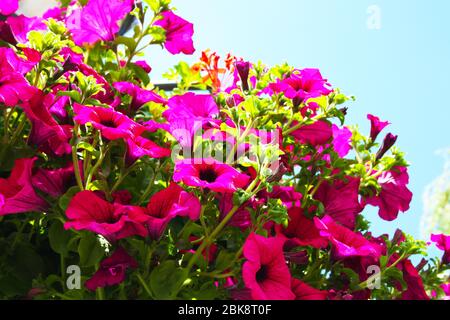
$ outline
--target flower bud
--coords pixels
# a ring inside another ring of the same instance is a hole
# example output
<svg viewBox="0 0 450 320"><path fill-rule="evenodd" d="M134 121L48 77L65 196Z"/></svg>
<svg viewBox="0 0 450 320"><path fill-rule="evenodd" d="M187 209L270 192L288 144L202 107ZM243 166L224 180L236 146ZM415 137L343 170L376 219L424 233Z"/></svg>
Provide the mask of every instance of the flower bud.
<svg viewBox="0 0 450 320"><path fill-rule="evenodd" d="M242 87L244 91L248 91L249 89L248 81L250 68L250 63L248 62L243 61L240 61L236 62L236 68L237 70L242 83Z"/></svg>
<svg viewBox="0 0 450 320"><path fill-rule="evenodd" d="M388 133L385 138L381 147L379 150L376 155L376 159L377 161L381 159L390 148L394 145L397 140L398 136Z"/></svg>

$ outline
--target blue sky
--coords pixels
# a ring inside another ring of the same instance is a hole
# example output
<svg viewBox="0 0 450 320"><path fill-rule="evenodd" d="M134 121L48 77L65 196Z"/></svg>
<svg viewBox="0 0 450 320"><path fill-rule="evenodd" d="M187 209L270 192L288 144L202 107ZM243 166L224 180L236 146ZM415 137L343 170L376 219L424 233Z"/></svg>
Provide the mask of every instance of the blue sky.
<svg viewBox="0 0 450 320"><path fill-rule="evenodd" d="M348 124L360 124L361 129L369 131L366 113L372 113L392 122L389 131L399 135L398 145L406 154L410 163L410 187L414 194L411 210L394 222L389 223L381 221L373 210L367 215L373 222L374 234L391 233L398 227L419 238L419 224L423 209L422 194L426 185L442 172L443 160L435 154L436 150L450 146L449 133L450 106L448 101L450 66L450 21L447 16L450 9L450 2L445 0L371 0L230 0L224 1L212 0L172 0L180 15L194 23L196 53L194 57L178 56L171 57L157 48L152 48L145 57L154 68L154 80L160 79L160 75L179 60L194 61L204 49L209 48L222 54L229 52L252 61L260 60L270 65L286 61L297 67L318 67L332 84L357 97L357 101L350 105ZM381 29L374 30L367 28L368 8L375 4L381 11Z"/></svg>

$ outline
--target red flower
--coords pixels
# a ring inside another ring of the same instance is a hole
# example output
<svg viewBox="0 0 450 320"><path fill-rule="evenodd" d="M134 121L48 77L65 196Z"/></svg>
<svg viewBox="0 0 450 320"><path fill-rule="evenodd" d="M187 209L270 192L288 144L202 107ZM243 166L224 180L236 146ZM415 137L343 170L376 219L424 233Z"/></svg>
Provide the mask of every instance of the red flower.
<svg viewBox="0 0 450 320"><path fill-rule="evenodd" d="M248 260L243 264L242 274L245 285L251 292L252 299L257 300L291 300L295 299L295 295L291 289L291 277L290 272L285 260L282 249L285 241L282 237L266 238L251 232L244 245L244 257Z"/></svg>
<svg viewBox="0 0 450 320"><path fill-rule="evenodd" d="M301 281L295 278L292 278L292 290L296 297L295 300L326 300L328 296L328 292L316 289Z"/></svg>

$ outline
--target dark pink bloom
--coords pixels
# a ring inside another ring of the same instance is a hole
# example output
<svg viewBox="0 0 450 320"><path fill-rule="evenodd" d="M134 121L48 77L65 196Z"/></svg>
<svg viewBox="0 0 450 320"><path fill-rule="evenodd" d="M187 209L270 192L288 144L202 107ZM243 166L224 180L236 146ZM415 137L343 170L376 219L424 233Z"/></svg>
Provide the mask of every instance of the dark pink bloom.
<svg viewBox="0 0 450 320"><path fill-rule="evenodd" d="M147 231L143 225L129 218L137 208L122 205L118 203L111 204L98 196L93 191L83 191L76 194L70 202L66 212L69 221L65 223L65 229L86 230L102 235L110 241L114 241L136 235L147 237Z"/></svg>
<svg viewBox="0 0 450 320"><path fill-rule="evenodd" d="M391 171L383 172L378 178L378 182L382 188L378 195L374 195L365 199L365 202L371 205L379 207L379 216L386 221L392 221L397 218L399 211L404 212L408 211L413 194L407 187L409 180L408 172L406 167L395 167Z"/></svg>
<svg viewBox="0 0 450 320"><path fill-rule="evenodd" d="M243 248L243 253L246 260L242 268L242 273L245 286L251 291L251 298L255 300L291 300L295 299L295 295L291 289L291 275L283 254L283 246L285 240L281 237L266 238L252 232L248 237Z"/></svg>
<svg viewBox="0 0 450 320"><path fill-rule="evenodd" d="M86 6L73 11L71 15L67 18L66 23L67 27L71 33L74 41L79 46L88 45L92 45L99 41L112 41L119 30L119 21L123 19L132 10L133 6L134 0L89 0Z"/></svg>
<svg viewBox="0 0 450 320"><path fill-rule="evenodd" d="M57 6L47 10L42 16L43 20L47 20L51 18L58 21L62 21L63 19L63 9L58 6Z"/></svg>
<svg viewBox="0 0 450 320"><path fill-rule="evenodd" d="M302 194L296 191L295 191L294 187L288 186L274 186L271 193L261 192L262 196L266 196L270 198L280 199L287 208L289 209L293 207L299 207L301 204Z"/></svg>
<svg viewBox="0 0 450 320"><path fill-rule="evenodd" d="M384 139L382 144L380 148L376 154L376 160L380 160L388 150L392 148L392 146L396 143L398 136L388 133Z"/></svg>
<svg viewBox="0 0 450 320"><path fill-rule="evenodd" d="M0 3L0 15L4 15L6 16L10 15L14 13L18 10L18 1L20 0L2 0Z"/></svg>
<svg viewBox="0 0 450 320"><path fill-rule="evenodd" d="M354 232L347 228L338 224L329 216L326 216L321 219L315 217L314 219L316 227L320 230L320 235L327 238L331 242L334 251L334 255L337 259L341 259L353 257L365 257L369 256L377 258L381 255L381 248L376 244L371 242L365 238L359 233Z"/></svg>
<svg viewBox="0 0 450 320"><path fill-rule="evenodd" d="M144 60L141 60L133 62L134 64L143 69L146 73L150 73L152 70L151 66Z"/></svg>
<svg viewBox="0 0 450 320"><path fill-rule="evenodd" d="M145 156L152 158L161 158L170 156L171 150L159 146L151 140L141 137L137 137L126 140L127 145L127 149L126 160L127 164L133 164L136 160Z"/></svg>
<svg viewBox="0 0 450 320"><path fill-rule="evenodd" d="M181 53L188 54L193 54L195 50L192 39L194 33L194 29L193 24L176 15L171 11L166 11L161 13L162 19L155 22L154 25L159 26L166 30L166 39L164 45L167 50L172 54L177 54Z"/></svg>
<svg viewBox="0 0 450 320"><path fill-rule="evenodd" d="M339 128L338 126L333 124L332 126L333 142L333 147L339 157L343 158L348 154L351 149L351 146L352 132L346 127Z"/></svg>
<svg viewBox="0 0 450 320"><path fill-rule="evenodd" d="M404 300L430 300L430 299L426 292L424 288L423 281L418 271L413 265L409 259L407 259L398 264L396 267L401 270L403 274L403 278L407 285L407 290L402 293L401 299Z"/></svg>
<svg viewBox="0 0 450 320"><path fill-rule="evenodd" d="M244 230L248 228L252 225L251 215L247 207L250 203L248 203L241 206L234 214L229 223L230 226L236 227ZM231 210L234 206L233 199L233 193L224 193L220 198L219 203L220 219L222 220Z"/></svg>
<svg viewBox="0 0 450 320"><path fill-rule="evenodd" d="M13 49L4 47L0 47L0 55L3 59L0 59L0 70L4 73L15 72L24 75L31 71L35 65L39 62L40 58L38 59L35 58L36 52L35 50L28 48L23 48L22 51L27 56L27 60L23 59L17 55ZM39 53L36 54L40 55Z"/></svg>
<svg viewBox="0 0 450 320"><path fill-rule="evenodd" d="M295 106L299 106L300 104L305 102L309 99L330 94L332 91L326 79L324 79L318 69L304 69L302 70L295 70L290 77L269 85L270 90L276 93L284 93L287 98L292 99Z"/></svg>
<svg viewBox="0 0 450 320"><path fill-rule="evenodd" d="M326 291L319 290L310 286L307 284L295 278L292 278L292 290L296 297L295 300L327 300L328 294L328 292Z"/></svg>
<svg viewBox="0 0 450 320"><path fill-rule="evenodd" d="M371 129L370 136L373 143L377 138L380 132L391 123L387 122L389 121L382 121L377 117L373 115L369 114L367 116L368 121L369 119L371 123Z"/></svg>
<svg viewBox="0 0 450 320"><path fill-rule="evenodd" d="M91 123L92 126L101 132L102 136L110 140L125 139L134 138L141 135L145 130L145 128L123 114L111 108L95 107L84 106L76 103L74 105L74 111L76 115L74 119L77 123L82 124Z"/></svg>
<svg viewBox="0 0 450 320"><path fill-rule="evenodd" d="M236 64L236 69L239 75L239 77L241 80L243 90L247 91L249 88L248 81L250 68L251 64L249 62L243 61L237 61Z"/></svg>
<svg viewBox="0 0 450 320"><path fill-rule="evenodd" d="M312 146L322 145L328 142L333 136L332 126L326 121L319 120L312 124L303 126L290 134L301 143L314 145ZM298 124L294 121L293 125Z"/></svg>
<svg viewBox="0 0 450 320"><path fill-rule="evenodd" d="M201 205L197 197L187 192L175 183L171 183L167 188L160 191L153 195L150 199L147 207L139 211L135 211L131 214L132 218L146 225L148 229L149 234L152 239L157 240L161 237L170 221L177 216L189 217L190 219L195 221L200 217Z"/></svg>
<svg viewBox="0 0 450 320"><path fill-rule="evenodd" d="M131 96L132 100L130 107L130 109L134 112L141 108L145 104L149 102L153 102L166 105L167 100L163 98L159 95L152 91L143 89L139 86L129 82L117 82L113 84L113 85L116 90L123 94L127 94L127 95Z"/></svg>
<svg viewBox="0 0 450 320"><path fill-rule="evenodd" d="M323 248L327 247L328 243L327 238L321 236L319 230L316 226L313 220L305 216L303 209L297 207L293 207L288 210L289 219L289 223L287 228L283 228L282 226L277 226L277 231L281 233L289 239L287 243L290 247L295 246L311 246L315 248Z"/></svg>
<svg viewBox="0 0 450 320"><path fill-rule="evenodd" d="M122 283L125 279L126 273L128 269L135 269L139 266L135 259L130 256L122 247L118 247L111 256L105 259L100 263L100 267L92 277L85 282L86 288L94 292L98 288L102 288L108 286L116 285Z"/></svg>
<svg viewBox="0 0 450 320"><path fill-rule="evenodd" d="M72 163L71 163L65 167L57 169L50 169L38 168L34 173L32 179L32 183L35 188L49 195L54 198L56 198L64 194L68 189L76 184L74 172L74 168Z"/></svg>
<svg viewBox="0 0 450 320"><path fill-rule="evenodd" d="M37 211L41 210L47 207L47 203L37 195L32 186L32 168L36 159L17 159L9 177L5 179L0 177L0 216L18 213Z"/></svg>
<svg viewBox="0 0 450 320"><path fill-rule="evenodd" d="M219 114L219 109L212 96L210 95L203 95L195 94L190 92L180 96L175 96L169 99L168 104L168 109L162 115L170 122L177 119L189 119L193 121L197 119L202 120L212 119Z"/></svg>
<svg viewBox="0 0 450 320"><path fill-rule="evenodd" d="M315 195L315 198L323 203L325 209L325 213L344 226L353 230L355 227L356 216L363 210L363 206L360 204L358 192L359 193L360 179L358 178L347 176L345 182L341 180L334 180L332 183L328 182L323 182L318 189Z"/></svg>
<svg viewBox="0 0 450 320"><path fill-rule="evenodd" d="M176 162L174 171L173 180L176 182L182 182L187 185L211 190L217 192L234 192L239 188L243 188L249 183L249 177L246 175L241 173L229 165L219 162L214 159L184 159Z"/></svg>
<svg viewBox="0 0 450 320"><path fill-rule="evenodd" d="M445 264L450 264L450 236L447 236L443 234L432 234L431 237L431 241L435 242L436 245L439 249L444 251L444 254L442 258L442 263Z"/></svg>
<svg viewBox="0 0 450 320"><path fill-rule="evenodd" d="M27 43L28 41L27 35L31 31L39 31L46 30L47 26L43 22L41 18L35 17L27 17L23 15L13 16L8 17L7 22L11 28L12 33L14 37L18 43Z"/></svg>

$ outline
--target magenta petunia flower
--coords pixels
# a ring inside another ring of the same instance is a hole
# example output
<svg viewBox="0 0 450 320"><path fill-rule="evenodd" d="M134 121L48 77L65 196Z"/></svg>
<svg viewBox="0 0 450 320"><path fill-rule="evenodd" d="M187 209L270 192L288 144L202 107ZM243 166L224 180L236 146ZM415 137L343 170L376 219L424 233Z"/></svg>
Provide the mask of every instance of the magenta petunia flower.
<svg viewBox="0 0 450 320"><path fill-rule="evenodd" d="M86 6L74 10L71 15L67 18L66 23L67 27L71 33L74 41L79 46L88 45L92 45L99 41L113 41L120 28L119 25L119 21L125 18L127 14L131 12L135 0L89 0Z"/></svg>
<svg viewBox="0 0 450 320"><path fill-rule="evenodd" d="M121 283L125 280L127 269L135 269L139 266L135 259L130 256L122 247L118 247L111 256L105 259L100 263L100 267L92 277L85 282L86 288L94 292L98 288L103 288L103 287L116 285Z"/></svg>
<svg viewBox="0 0 450 320"><path fill-rule="evenodd" d="M444 251L444 254L442 258L442 263L445 264L450 264L450 236L447 236L443 234L432 234L431 237L431 241L433 241L439 249Z"/></svg>
<svg viewBox="0 0 450 320"><path fill-rule="evenodd" d="M285 239L279 236L270 238L266 238L252 232L248 237L243 248L243 253L246 260L242 268L242 274L245 287L250 290L251 298L255 300L295 300L295 295L291 289L291 275L283 254L283 247Z"/></svg>
<svg viewBox="0 0 450 320"><path fill-rule="evenodd" d="M369 119L371 123L371 127L370 136L373 143L377 138L379 134L383 129L389 125L390 125L390 122L386 121L381 121L380 118L370 114L368 114L367 117L368 121Z"/></svg>
<svg viewBox="0 0 450 320"><path fill-rule="evenodd" d="M331 243L333 247L333 251L334 255L337 259L341 259L353 257L364 257L369 256L377 258L381 255L381 249L379 246L363 237L360 233L356 233L349 229L336 223L330 216L326 216L321 219L317 217L314 218L315 225L320 231L320 235L327 238Z"/></svg>
<svg viewBox="0 0 450 320"><path fill-rule="evenodd" d="M333 147L339 157L344 158L348 154L351 149L351 145L352 133L348 128L344 126L341 128L334 124L332 125L333 143Z"/></svg>
<svg viewBox="0 0 450 320"><path fill-rule="evenodd" d="M135 65L143 69L146 73L150 73L152 70L151 66L144 60L139 60L132 63L136 64Z"/></svg>
<svg viewBox="0 0 450 320"><path fill-rule="evenodd" d="M288 186L275 186L272 188L272 192L268 193L264 191L260 193L263 197L266 196L270 198L280 199L287 208L289 209L296 206L300 207L301 203L301 199L303 198L302 194L296 191L295 191L294 187Z"/></svg>
<svg viewBox="0 0 450 320"><path fill-rule="evenodd" d="M147 226L149 234L152 239L157 240L161 237L170 221L177 216L189 217L190 219L195 221L200 217L201 205L197 197L186 191L175 183L171 183L167 188L160 191L153 195L150 199L147 208L132 212L131 216L134 220L138 221Z"/></svg>
<svg viewBox="0 0 450 320"><path fill-rule="evenodd" d="M359 193L360 180L361 179L349 176L345 178L348 181L336 180L331 183L327 182L322 183L315 194L315 198L320 201L321 201L325 209L324 213L332 217L335 221L352 230L355 228L356 216L365 208L360 204L359 197Z"/></svg>
<svg viewBox="0 0 450 320"><path fill-rule="evenodd" d="M330 141L333 136L332 126L326 121L319 120L312 124L303 126L290 134L301 143L314 145L312 146L322 145ZM297 124L294 120L293 125Z"/></svg>
<svg viewBox="0 0 450 320"><path fill-rule="evenodd" d="M219 162L214 159L184 159L176 162L174 171L173 180L176 182L182 182L187 185L211 190L215 192L221 192L225 193L230 192L235 192L238 188L243 188L248 184L250 177L241 173L229 165Z"/></svg>
<svg viewBox="0 0 450 320"><path fill-rule="evenodd" d="M395 167L389 171L383 173L378 178L378 182L382 189L378 195L374 195L365 199L365 202L371 205L379 207L379 211L378 213L381 218L387 221L392 221L397 218L399 211L406 212L409 208L413 193L406 187L409 182L409 176L406 167Z"/></svg>
<svg viewBox="0 0 450 320"><path fill-rule="evenodd" d="M403 279L407 285L407 290L402 293L401 299L404 300L430 300L430 299L425 290L422 278L417 270L413 265L409 259L408 259L399 263L396 267L402 271L403 275Z"/></svg>
<svg viewBox="0 0 450 320"><path fill-rule="evenodd" d="M244 230L248 228L252 225L251 215L247 207L250 203L248 203L241 206L234 214L229 223L230 226L236 227ZM221 195L218 206L220 213L220 219L222 220L231 210L234 206L233 199L233 193L226 193Z"/></svg>
<svg viewBox="0 0 450 320"><path fill-rule="evenodd" d="M292 290L296 297L295 300L327 300L328 296L328 291L320 290L316 289L305 283L295 278L292 278Z"/></svg>
<svg viewBox="0 0 450 320"><path fill-rule="evenodd" d="M11 29L13 35L16 41L23 44L28 42L27 36L30 31L39 31L48 30L46 25L41 18L37 17L27 17L23 15L18 16L10 16L6 21L9 25Z"/></svg>
<svg viewBox="0 0 450 320"><path fill-rule="evenodd" d="M171 155L171 150L169 149L158 146L157 144L150 140L142 137L137 137L126 140L127 146L126 161L128 165L133 164L136 160L145 156L152 158L160 158L167 157Z"/></svg>
<svg viewBox="0 0 450 320"><path fill-rule="evenodd" d="M2 0L0 3L0 15L8 16L16 12L17 11L19 6L18 3L19 0Z"/></svg>
<svg viewBox="0 0 450 320"><path fill-rule="evenodd" d="M172 54L177 54L182 53L190 55L194 53L195 51L192 38L194 33L194 28L193 24L176 15L170 10L161 13L162 18L154 23L154 25L159 26L166 30L166 39L164 45L167 50Z"/></svg>
<svg viewBox="0 0 450 320"><path fill-rule="evenodd" d="M0 177L0 216L12 214L43 210L48 206L46 202L36 194L32 185L32 168L36 159L17 159L9 177L5 179Z"/></svg>
<svg viewBox="0 0 450 320"><path fill-rule="evenodd" d="M111 108L95 107L91 107L85 106L75 103L73 107L76 115L74 119L77 123L82 124L90 123L95 128L101 132L102 136L110 140L125 139L131 139L141 135L145 130L145 128L123 114Z"/></svg>
<svg viewBox="0 0 450 320"><path fill-rule="evenodd" d="M118 203L112 204L101 198L91 191L83 191L76 194L70 202L66 212L69 221L64 224L65 229L86 230L102 235L110 241L114 241L136 235L147 237L147 231L145 227L140 223L131 219L130 217L136 209L135 207L125 206Z"/></svg>
<svg viewBox="0 0 450 320"><path fill-rule="evenodd" d="M35 52L35 50L28 48L23 48L22 51L27 56L27 60L23 59L17 55L13 49L4 47L0 47L0 57L3 57L0 60L0 69L2 73L6 73L15 72L24 75L30 71L36 66L40 59L39 57L38 61L31 58L30 55L33 52Z"/></svg>
<svg viewBox="0 0 450 320"><path fill-rule="evenodd" d="M295 246L311 246L318 249L327 247L328 243L327 238L321 236L319 230L316 226L313 220L305 216L303 209L297 207L293 207L288 210L289 219L289 223L286 229L281 226L277 226L277 232L281 233L288 238L287 242L290 247Z"/></svg>
<svg viewBox="0 0 450 320"><path fill-rule="evenodd" d="M65 193L68 189L76 184L73 164L71 161L67 166L62 168L56 169L50 169L38 168L33 174L32 179L32 183L35 188L38 189L44 193L49 195L54 198L57 198Z"/></svg>
<svg viewBox="0 0 450 320"><path fill-rule="evenodd" d="M162 115L170 122L177 119L189 119L192 121L196 119L203 120L209 120L215 118L219 113L219 109L212 96L210 95L200 95L189 92L185 94L180 96L174 96L168 100L168 109Z"/></svg>
<svg viewBox="0 0 450 320"><path fill-rule="evenodd" d="M149 102L153 102L164 105L167 104L167 100L163 98L155 92L148 90L143 89L139 86L129 82L117 82L113 84L114 88L121 93L131 96L132 100L130 107L130 109L134 112L141 108L145 104Z"/></svg>
<svg viewBox="0 0 450 320"><path fill-rule="evenodd" d="M300 104L305 102L309 99L330 94L332 90L326 79L324 79L318 69L305 69L301 70L295 70L290 77L283 80L280 80L276 83L269 84L269 90L276 93L284 93L287 98L292 99L295 106L299 106Z"/></svg>

